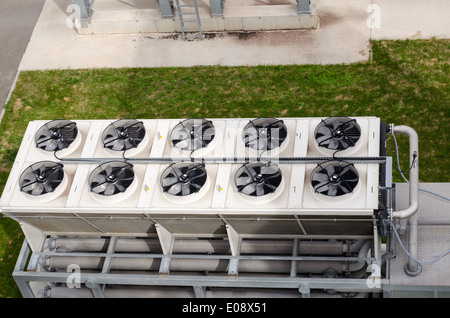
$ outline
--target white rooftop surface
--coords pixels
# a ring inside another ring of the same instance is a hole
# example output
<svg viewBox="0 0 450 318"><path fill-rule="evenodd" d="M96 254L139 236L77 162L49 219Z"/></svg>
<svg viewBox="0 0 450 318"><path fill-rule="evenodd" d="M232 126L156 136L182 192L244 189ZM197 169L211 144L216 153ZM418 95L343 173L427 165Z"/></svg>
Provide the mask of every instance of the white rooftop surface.
<svg viewBox="0 0 450 318"><path fill-rule="evenodd" d="M80 35L73 29L67 28L66 19L73 11L66 12L72 0L47 0L45 4L21 63L19 70L98 68L191 66L200 65L224 65L228 66L247 65L316 64L338 64L365 61L369 60L369 40L384 38L450 38L450 1L442 0L429 0L425 2L418 0L376 0L380 10L380 28L369 29L367 22L370 14L367 9L372 0L314 0L319 16L319 29L255 32L244 39L232 33L207 37L202 41L184 41L178 37L161 37L161 34L130 34ZM158 8L154 1L134 0L96 0L92 9L98 13L105 10L154 9ZM296 0L226 0L224 15L229 11L236 12L236 6L250 6L269 4L277 5L296 4ZM198 0L200 7L208 6L209 1ZM267 5L263 11L267 13Z"/></svg>

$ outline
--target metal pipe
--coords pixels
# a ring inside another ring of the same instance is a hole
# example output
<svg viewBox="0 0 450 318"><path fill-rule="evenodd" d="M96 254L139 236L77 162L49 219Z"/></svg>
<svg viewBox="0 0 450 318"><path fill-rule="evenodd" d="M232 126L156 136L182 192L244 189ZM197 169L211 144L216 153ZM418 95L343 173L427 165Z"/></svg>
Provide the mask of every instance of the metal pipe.
<svg viewBox="0 0 450 318"><path fill-rule="evenodd" d="M412 257L409 258L409 262L405 267L405 272L411 276L415 276L419 274L421 270L420 265L412 258L417 258L417 249L418 217L417 212L419 204L419 178L418 147L418 136L415 130L407 126L392 126L392 133L399 133L406 134L409 138L409 156L410 160L409 179L409 206L405 209L393 212L393 217L396 218L403 219L410 218L409 223L409 251Z"/></svg>
<svg viewBox="0 0 450 318"><path fill-rule="evenodd" d="M419 187L419 176L418 172L419 168L418 157L418 136L415 130L410 127L400 125L402 126L392 126L391 133L399 133L408 135L409 139L410 168L409 173L410 178L409 181L409 206L405 209L393 212L392 217L402 219L408 218L412 216L416 213L418 209Z"/></svg>
<svg viewBox="0 0 450 318"><path fill-rule="evenodd" d="M337 255L358 252L365 240L354 241L349 245L342 241L313 241L299 240L299 255ZM70 251L74 252L81 251L86 252L91 251L102 252L106 252L109 242L109 238L50 238L48 244L49 251ZM174 246L174 253L201 253L230 254L230 248L228 240L202 240L176 239ZM241 254L261 254L288 255L292 252L293 240L243 240L241 247ZM158 239L147 238L137 239L133 239L119 238L115 250L116 252L141 253L162 253L161 247Z"/></svg>
<svg viewBox="0 0 450 318"><path fill-rule="evenodd" d="M229 259L183 259L173 258L170 263L170 271L187 271L228 272ZM282 260L251 260L245 259L239 261L239 272L246 273L290 273L291 267L291 262ZM65 269L74 264L80 267L81 270L91 269L94 270L101 270L103 266L103 258L99 257L77 257L60 256L56 257L50 257L46 259L46 265L49 270ZM114 258L111 262L111 270L135 270L158 271L161 263L161 259L145 258ZM297 273L322 273L329 269L333 269L337 272L341 272L346 270L346 262L338 261L299 261L297 268Z"/></svg>
<svg viewBox="0 0 450 318"><path fill-rule="evenodd" d="M202 259L172 258L170 262L170 269L173 271L189 271L228 272L229 259ZM330 259L329 261L303 260L297 263L297 273L322 273L331 269L339 273L348 270L352 272L357 271L364 267L366 262L362 260L355 262L338 261ZM292 262L288 260L246 259L241 259L239 262L239 271L245 273L290 273ZM104 258L97 256L87 257L79 256L52 256L45 260L46 266L49 270L62 269L67 269L70 265L75 264L84 270L88 269L99 270L103 268ZM118 257L111 260L110 270L135 270L158 271L161 264L161 259L146 257L126 258ZM372 244L369 239L361 248L358 255L359 258L365 258Z"/></svg>
<svg viewBox="0 0 450 318"><path fill-rule="evenodd" d="M418 221L418 225L422 225L427 226L425 225L442 226L449 226L450 224L450 218L419 218Z"/></svg>

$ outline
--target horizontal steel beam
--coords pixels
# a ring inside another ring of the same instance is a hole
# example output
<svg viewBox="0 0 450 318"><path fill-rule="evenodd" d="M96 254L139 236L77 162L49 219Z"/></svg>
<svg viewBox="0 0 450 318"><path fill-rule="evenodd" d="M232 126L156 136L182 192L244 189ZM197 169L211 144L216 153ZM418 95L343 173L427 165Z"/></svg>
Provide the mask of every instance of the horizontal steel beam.
<svg viewBox="0 0 450 318"><path fill-rule="evenodd" d="M297 289L302 285L306 284L311 289L331 289L342 292L381 292L389 286L389 279L380 279L377 284L370 284L367 279L352 279L338 278L334 279L324 278L306 278L288 277L284 278L276 277L245 277L241 276L231 277L201 276L179 275L154 275L122 274L80 273L79 278L79 283L84 284L87 282L99 284L127 285L146 286L191 286L225 287L242 288L268 288ZM73 273L55 272L13 272L14 278L19 281L25 281L66 283L73 277Z"/></svg>

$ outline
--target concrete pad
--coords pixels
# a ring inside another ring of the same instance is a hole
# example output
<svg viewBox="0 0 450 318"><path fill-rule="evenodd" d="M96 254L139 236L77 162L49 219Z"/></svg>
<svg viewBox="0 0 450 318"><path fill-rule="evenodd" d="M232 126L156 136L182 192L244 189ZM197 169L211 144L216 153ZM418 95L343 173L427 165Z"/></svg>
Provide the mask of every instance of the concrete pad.
<svg viewBox="0 0 450 318"><path fill-rule="evenodd" d="M380 13L380 23L379 28L374 28L372 34L372 39L428 39L434 37L439 39L450 38L450 1L446 0L429 0L425 1L411 0L377 0L376 2L379 7Z"/></svg>
<svg viewBox="0 0 450 318"><path fill-rule="evenodd" d="M372 0L317 0L313 1L317 7L320 23L318 29L261 32L253 31L239 34L235 32L212 33L207 35L205 40L183 41L177 34L163 35L155 33L98 35L92 36L78 35L76 31L66 26L66 21L70 13L65 12L71 0L46 0L43 10L20 66L21 70L84 68L159 67L207 65L225 65L229 66L246 65L317 64L338 64L365 61L369 59L369 38L408 37L412 35L418 37L434 35L441 37L450 37L448 25L450 10L439 10L449 8L445 0L428 0L425 5L422 0L377 0L381 9L381 28L371 30L367 24L370 13L367 9ZM133 0L95 0L94 10L120 10L134 6L139 9L151 10L156 8L148 6L153 1ZM258 5L275 3L281 5L291 5L296 0L226 0L226 10L235 9L240 5ZM410 17L404 17L405 13L422 17L414 25ZM209 1L199 0L199 6L207 8ZM173 19L162 19L170 24ZM422 36L417 36L419 29ZM400 25L395 24L396 18Z"/></svg>
<svg viewBox="0 0 450 318"><path fill-rule="evenodd" d="M321 1L321 13L323 17L320 28L316 30L295 30L289 31L255 32L240 37L234 33L213 34L202 41L183 41L177 37L162 37L155 33L128 35L81 36L66 26L67 13L66 9L71 0L47 0L20 68L21 70L110 67L153 67L207 65L245 65L280 64L350 63L368 59L369 28L364 24L367 17L366 8L370 0L347 0L348 4L346 8L331 1ZM102 0L96 0L95 5L100 4Z"/></svg>

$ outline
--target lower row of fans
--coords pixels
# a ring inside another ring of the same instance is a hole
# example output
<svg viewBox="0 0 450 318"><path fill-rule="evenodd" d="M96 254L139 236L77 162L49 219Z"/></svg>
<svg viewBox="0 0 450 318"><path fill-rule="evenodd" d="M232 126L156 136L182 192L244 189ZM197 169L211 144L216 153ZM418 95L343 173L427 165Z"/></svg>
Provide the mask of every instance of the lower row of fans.
<svg viewBox="0 0 450 318"><path fill-rule="evenodd" d="M341 196L352 192L355 188L359 181L359 175L353 164L338 160L332 160L317 165L311 174L311 184L315 192L323 195L332 197ZM234 182L238 192L249 196L260 197L275 192L282 180L282 173L280 168L277 164L256 162L242 165L237 171L234 177ZM187 196L197 192L205 185L207 178L207 172L204 164L189 162L180 162L168 166L163 172L160 178L160 183L164 192L174 196ZM110 196L125 192L134 180L135 174L132 164L120 161L110 161L102 164L95 168L90 175L88 180L91 191L99 195ZM64 175L62 164L49 161L42 161L33 164L24 171L19 179L21 191L30 195L38 196L53 192L63 181Z"/></svg>

